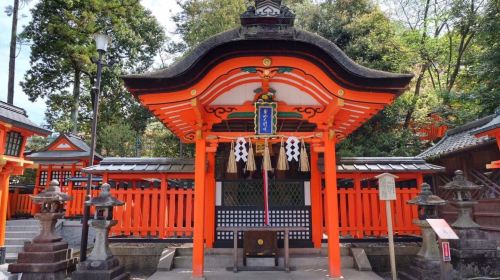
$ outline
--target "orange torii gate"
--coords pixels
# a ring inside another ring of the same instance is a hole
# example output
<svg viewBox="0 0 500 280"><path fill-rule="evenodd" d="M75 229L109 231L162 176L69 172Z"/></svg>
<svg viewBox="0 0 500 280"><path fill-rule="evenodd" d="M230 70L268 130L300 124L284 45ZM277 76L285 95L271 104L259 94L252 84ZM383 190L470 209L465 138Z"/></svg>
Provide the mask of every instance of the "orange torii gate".
<svg viewBox="0 0 500 280"><path fill-rule="evenodd" d="M207 196L212 196L214 191L216 154L228 150L227 143L234 142L237 137L251 138L258 148L266 142L271 145L289 137L296 137L302 140L309 146L312 153L321 153L327 167L324 174L326 211L329 215L326 231L328 236L329 272L330 277L341 277L338 216L338 196L335 145L391 102L406 89L411 79L412 74L395 74L365 68L352 61L333 43L316 35L294 28L294 14L278 1L255 0L256 6L249 9L241 17L241 27L217 35L203 42L186 57L168 69L150 73L124 76L125 85L133 95L175 134L184 142L195 144L194 198L193 277L204 277L204 230L210 220L206 218L205 204ZM243 185L246 176L238 176Z"/></svg>

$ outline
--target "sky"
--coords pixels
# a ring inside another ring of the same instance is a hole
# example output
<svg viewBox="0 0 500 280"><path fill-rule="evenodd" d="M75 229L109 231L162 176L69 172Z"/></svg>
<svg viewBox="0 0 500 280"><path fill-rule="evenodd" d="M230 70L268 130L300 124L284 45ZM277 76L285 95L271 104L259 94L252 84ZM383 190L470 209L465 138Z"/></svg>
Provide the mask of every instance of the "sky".
<svg viewBox="0 0 500 280"><path fill-rule="evenodd" d="M24 108L27 112L30 119L40 125L45 123L44 118L44 113L46 108L44 99L39 99L33 103L23 91L19 84L29 67L30 50L28 46L18 47L16 60L15 83L15 88L14 105ZM10 4L11 0L1 1L0 14L0 100L6 102L7 98L8 65L9 63L9 49L11 30L12 18L7 16L3 11L6 5ZM176 0L141 0L141 2L147 9L151 10L153 14L164 28L167 36L174 37L175 25L171 18L176 13L180 11L180 7L177 5ZM30 20L30 14L29 10L35 6L38 2L36 0L21 8L18 24L18 34L22 31L23 26L27 25Z"/></svg>

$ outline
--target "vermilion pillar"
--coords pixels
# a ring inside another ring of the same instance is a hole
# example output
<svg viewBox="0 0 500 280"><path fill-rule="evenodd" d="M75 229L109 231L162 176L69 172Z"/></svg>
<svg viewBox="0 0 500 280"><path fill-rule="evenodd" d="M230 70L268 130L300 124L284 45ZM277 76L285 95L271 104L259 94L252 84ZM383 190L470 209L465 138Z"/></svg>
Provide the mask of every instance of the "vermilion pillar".
<svg viewBox="0 0 500 280"><path fill-rule="evenodd" d="M317 161L318 163L318 153L314 151L312 146L310 151L311 157L311 182L310 186L311 190L311 200L312 222L312 240L315 248L320 248L321 246L323 231L323 211L321 187L321 174L318 168Z"/></svg>
<svg viewBox="0 0 500 280"><path fill-rule="evenodd" d="M3 173L0 173L0 251L1 249L0 255L5 254L5 235L6 227L7 209L8 205L9 187L9 180L10 174L4 171ZM0 264L2 264L4 260L0 258Z"/></svg>
<svg viewBox="0 0 500 280"><path fill-rule="evenodd" d="M324 151L325 181L325 191L326 189L325 199L327 207L329 221L327 224L328 245L329 267L329 276L336 278L341 277L341 259L340 255L339 232L338 200L336 168L335 137L332 133L325 133L324 140L325 147Z"/></svg>
<svg viewBox="0 0 500 280"><path fill-rule="evenodd" d="M208 162L208 166L206 174L205 189L205 230L206 248L213 248L213 244L215 235L215 152L208 152L207 155Z"/></svg>
<svg viewBox="0 0 500 280"><path fill-rule="evenodd" d="M204 221L205 191L206 165L206 141L203 137L199 137L196 141L195 158L195 175L194 216L194 226L193 247L192 274L193 278L202 278L204 275Z"/></svg>

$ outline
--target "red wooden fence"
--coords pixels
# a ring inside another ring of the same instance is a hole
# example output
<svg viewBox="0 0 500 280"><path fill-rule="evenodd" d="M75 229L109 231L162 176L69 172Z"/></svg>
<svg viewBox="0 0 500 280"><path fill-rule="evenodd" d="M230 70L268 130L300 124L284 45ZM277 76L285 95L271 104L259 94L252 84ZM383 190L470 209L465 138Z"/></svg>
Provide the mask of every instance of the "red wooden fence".
<svg viewBox="0 0 500 280"><path fill-rule="evenodd" d="M387 223L385 205L385 201L380 201L378 197L378 188L363 188L358 192L353 188L338 188L339 220L339 228L341 236L349 236L357 238L362 238L365 236L373 236L378 237L387 235ZM418 216L416 207L405 204L409 199L415 197L420 191L416 188L396 188L397 199L391 203L394 233L402 235L420 234L419 228L411 222ZM325 216L328 215L325 203L323 203Z"/></svg>
<svg viewBox="0 0 500 280"><path fill-rule="evenodd" d="M66 206L65 217L69 218L72 217L76 217L83 216L83 204L85 200L85 196L86 192L85 188L80 187L76 188L70 187L63 187L62 191L67 193L73 198L67 202ZM98 195L99 191L95 189L91 191L91 196L94 197ZM91 213L93 216L93 208Z"/></svg>
<svg viewBox="0 0 500 280"><path fill-rule="evenodd" d="M125 201L125 206L114 208L114 216L119 224L111 229L111 235L139 236L144 237L148 236L164 238L167 237L191 237L193 232L193 211L194 193L193 189L175 188L161 189L150 187L151 188L124 189L112 190L112 193L120 200Z"/></svg>
<svg viewBox="0 0 500 280"><path fill-rule="evenodd" d="M33 203L30 197L30 194L21 194L19 193L19 189L17 189L13 192L9 193L9 203L8 207L7 216L8 219L14 216L28 216L32 215L32 211L31 211L33 204Z"/></svg>
<svg viewBox="0 0 500 280"><path fill-rule="evenodd" d="M120 200L125 202L124 206L115 208L114 216L118 224L112 228L110 234L116 236L157 237L161 238L172 237L191 237L193 233L194 195L194 189L175 186L169 186L166 180L163 180L160 187L152 185L138 185L137 181L132 181L131 187L112 189L111 192ZM360 188L359 192L354 188L338 188L340 235L361 238L365 236L385 236L387 232L387 223L384 202L379 201L377 188ZM397 235L420 234L419 229L412 222L417 216L416 208L406 204L409 199L417 195L419 191L417 188L401 188L397 187L397 200L392 202L394 231ZM8 217L30 215L34 208L28 194L20 194L15 192L11 193ZM83 203L85 196L85 188L73 188L69 186L65 191L74 198L66 205L66 217L74 217L83 215ZM326 206L323 202L326 223L329 214L326 210ZM94 190L91 195L98 196L98 190Z"/></svg>

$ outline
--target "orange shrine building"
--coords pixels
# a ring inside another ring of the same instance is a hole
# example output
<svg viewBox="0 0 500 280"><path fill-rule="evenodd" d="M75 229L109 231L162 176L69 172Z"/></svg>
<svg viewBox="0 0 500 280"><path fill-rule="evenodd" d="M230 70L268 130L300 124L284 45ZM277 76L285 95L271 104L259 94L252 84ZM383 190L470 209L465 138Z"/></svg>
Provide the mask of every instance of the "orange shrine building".
<svg viewBox="0 0 500 280"><path fill-rule="evenodd" d="M102 160L102 156L95 154L94 161L89 165L89 157L90 147L78 136L71 134L60 134L57 138L44 148L39 151L28 154L27 158L35 162L38 166L34 192L35 195L47 187L52 180L56 180L60 183L61 190L71 195L74 199L69 201L66 206L66 216L71 217L79 216L83 215L83 207L85 188L87 181L87 176L81 172L82 169L91 165L97 164ZM31 208L32 214L36 213L34 204ZM93 178L95 182L101 178Z"/></svg>
<svg viewBox="0 0 500 280"><path fill-rule="evenodd" d="M34 162L24 158L24 152L27 138L34 135L48 136L51 132L34 124L28 117L24 109L0 101L0 265L4 262L6 257L5 238L6 220L8 212L9 198L9 180L11 175L22 175L25 168L34 168Z"/></svg>
<svg viewBox="0 0 500 280"><path fill-rule="evenodd" d="M85 193L81 185L76 183L81 171L92 174L111 184L113 195L126 203L113 211L117 224L110 232L113 238L127 237L186 240L193 243L192 277L204 277L204 257L206 248L233 246L235 240L241 248L243 236L219 229L226 227L299 227L303 230L290 232L290 246L302 248L327 246L329 276L336 277L342 276L340 243L348 240L388 236L384 203L378 199L377 175L387 172L398 176L396 183L396 200L392 202L395 236L411 236L421 234L411 220L417 218L417 209L405 203L417 195L427 175L443 171L442 167L430 164L417 157L362 157L336 158L336 145L404 92L413 76L409 74L396 74L366 68L355 63L330 41L294 27L294 14L278 0L255 0L256 4L241 15L241 26L207 39L182 59L167 69L123 77L125 85L135 98L183 142L195 145L195 159L143 158L95 158L92 167L86 160L89 148L73 135L62 135L46 148L29 156L39 164L37 188L56 178L73 198L66 215L73 218L81 215ZM283 247L284 235L278 233L278 245Z"/></svg>
<svg viewBox="0 0 500 280"><path fill-rule="evenodd" d="M191 163L194 173L193 252L192 277L202 277L204 273L204 250L220 241L221 247L226 240L231 244L234 237L231 232L215 231L216 227L262 225L270 218L270 225L287 226L306 226L310 231L296 232L290 237L299 246L321 246L321 239L326 236L328 244L329 274L332 278L341 276L339 237L341 225L339 219L352 213L339 213L339 197L343 183L342 165L336 158L335 146L406 90L412 78L412 74L396 74L366 68L357 64L349 58L332 42L311 33L294 28L294 14L279 1L257 0L255 7L250 7L241 17L241 26L210 38L202 43L181 60L167 69L124 77L125 85L135 97L184 142L195 144L195 160ZM379 163L368 162L357 164L355 158L350 163L348 172L358 173L352 181L354 188L369 187L366 173L370 178L386 169ZM422 183L422 173L433 172L432 168L422 172L415 163L400 159L386 165L388 169L399 168L406 175ZM143 165L142 173L159 168L170 168L173 163L151 162ZM268 181L268 207L261 200L263 181ZM341 203L353 203L357 198L359 210L363 203L355 195ZM255 164L250 161L249 153L254 153ZM264 213L266 206L270 216L266 218ZM100 169L90 167L89 173Z"/></svg>

